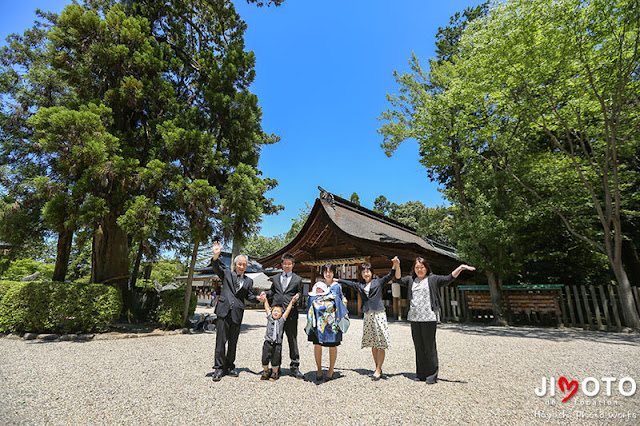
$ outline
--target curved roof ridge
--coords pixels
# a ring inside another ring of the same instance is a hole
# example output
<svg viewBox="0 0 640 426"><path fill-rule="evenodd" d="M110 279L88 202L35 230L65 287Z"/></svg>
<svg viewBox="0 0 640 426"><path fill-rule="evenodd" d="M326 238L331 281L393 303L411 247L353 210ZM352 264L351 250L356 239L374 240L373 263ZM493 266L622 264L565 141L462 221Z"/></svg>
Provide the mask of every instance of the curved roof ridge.
<svg viewBox="0 0 640 426"><path fill-rule="evenodd" d="M381 220L391 225L416 234L416 229L402 223L383 214L379 213L338 196L332 194L336 200L337 200L346 207L350 208L364 214L371 216L375 219Z"/></svg>

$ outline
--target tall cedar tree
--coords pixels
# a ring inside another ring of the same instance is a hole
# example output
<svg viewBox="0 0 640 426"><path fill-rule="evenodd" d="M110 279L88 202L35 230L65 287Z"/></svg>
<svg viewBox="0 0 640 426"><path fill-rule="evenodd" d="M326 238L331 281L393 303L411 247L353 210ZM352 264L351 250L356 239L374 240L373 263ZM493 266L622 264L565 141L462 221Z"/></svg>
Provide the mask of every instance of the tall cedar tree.
<svg viewBox="0 0 640 426"><path fill-rule="evenodd" d="M3 141L4 158L14 159L24 152L40 169L35 175L56 188L47 204L51 217L68 226L71 233L78 227L89 227L93 234L91 282L114 282L127 294L129 242L136 241L142 246L160 229L183 230L195 254L201 241L217 234L231 236L230 226L240 239L263 214L278 210L263 194L277 182L261 178L257 167L261 146L276 139L265 135L260 126L261 115L256 96L248 91L254 77L254 53L245 51L243 35L246 27L229 1L176 0L169 6L163 2L88 0L83 5L69 4L60 15L42 15L49 22L34 44L28 32L3 52L2 89L15 100L17 94L27 98L27 102L7 104L12 112L21 114L20 128ZM44 71L53 85L51 100L40 98L46 87L41 75ZM233 216L233 227L226 217ZM38 61L25 60L33 55Z"/></svg>

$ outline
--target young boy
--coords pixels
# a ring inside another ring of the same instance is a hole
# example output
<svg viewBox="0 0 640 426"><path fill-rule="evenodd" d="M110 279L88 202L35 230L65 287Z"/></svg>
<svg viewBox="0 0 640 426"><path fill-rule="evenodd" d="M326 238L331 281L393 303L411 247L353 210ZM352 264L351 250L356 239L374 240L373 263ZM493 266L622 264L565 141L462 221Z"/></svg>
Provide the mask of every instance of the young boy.
<svg viewBox="0 0 640 426"><path fill-rule="evenodd" d="M263 372L260 379L274 381L279 379L279 369L281 361L282 343L284 331L284 324L292 309L293 305L298 299L300 295L296 294L292 299L284 313L281 305L275 305L271 308L266 297L264 299L264 305L267 316L267 326L266 330L262 356ZM268 369L271 362L272 370Z"/></svg>

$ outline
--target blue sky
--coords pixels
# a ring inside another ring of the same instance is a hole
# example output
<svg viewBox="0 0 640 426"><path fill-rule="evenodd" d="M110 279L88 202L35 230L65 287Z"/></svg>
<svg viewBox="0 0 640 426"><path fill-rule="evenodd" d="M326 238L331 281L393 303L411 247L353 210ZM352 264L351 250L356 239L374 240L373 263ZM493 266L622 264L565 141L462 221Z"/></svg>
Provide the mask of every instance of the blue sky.
<svg viewBox="0 0 640 426"><path fill-rule="evenodd" d="M452 0L445 2L426 0L286 0L282 7L260 8L236 1L237 10L248 25L245 45L256 54L256 79L251 89L258 97L263 113L263 130L281 137L281 142L263 148L259 166L265 177L277 179L280 185L267 194L286 208L277 215L264 218L261 235L270 236L286 232L305 204L312 205L318 195L318 186L348 198L356 191L363 206L371 208L376 197L383 194L392 202L420 201L431 208L445 203L435 184L429 181L424 167L419 164L417 143L406 141L391 158L387 158L380 146L383 138L375 131L383 124L376 118L389 107L385 94L397 92L398 86L393 76L394 69L401 73L409 70L408 62L413 51L424 61L434 56L435 36L439 27L448 25L450 15L482 1ZM0 37L3 43L8 34L22 31L31 26L37 8L59 13L70 0L0 0Z"/></svg>

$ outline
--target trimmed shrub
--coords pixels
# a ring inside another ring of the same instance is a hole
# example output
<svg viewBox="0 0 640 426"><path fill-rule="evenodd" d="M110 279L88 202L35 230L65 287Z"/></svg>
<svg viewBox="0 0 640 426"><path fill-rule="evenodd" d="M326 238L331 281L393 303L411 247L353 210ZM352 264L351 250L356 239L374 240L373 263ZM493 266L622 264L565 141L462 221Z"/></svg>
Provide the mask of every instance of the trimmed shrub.
<svg viewBox="0 0 640 426"><path fill-rule="evenodd" d="M13 281L0 280L0 300L2 300L2 299L10 287L13 282Z"/></svg>
<svg viewBox="0 0 640 426"><path fill-rule="evenodd" d="M110 286L98 284L65 283L44 281L18 282L0 281L0 332L69 333L82 333L103 331L119 317L122 307L122 297L118 290Z"/></svg>
<svg viewBox="0 0 640 426"><path fill-rule="evenodd" d="M39 280L51 280L52 278L55 265L53 264L49 264L26 258L28 259L17 259L12 261L7 269L3 274L4 279L9 280L20 281L22 277L33 274L36 272L40 272Z"/></svg>
<svg viewBox="0 0 640 426"><path fill-rule="evenodd" d="M182 319L182 315L184 308L185 287L160 292L160 302L156 314L157 321L164 329L173 328L180 328L184 326ZM192 294L191 296L189 310L189 316L193 315L195 311L197 303L197 298Z"/></svg>

